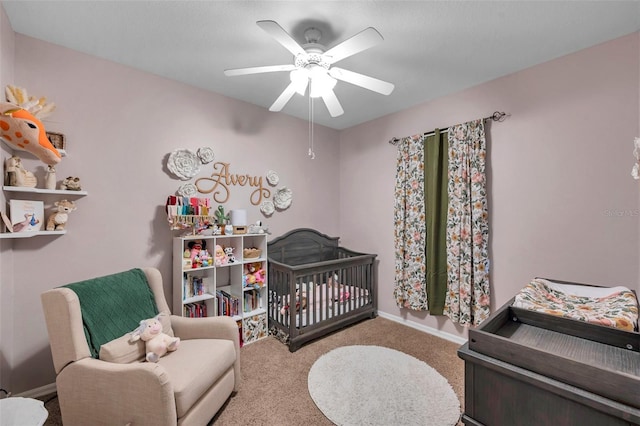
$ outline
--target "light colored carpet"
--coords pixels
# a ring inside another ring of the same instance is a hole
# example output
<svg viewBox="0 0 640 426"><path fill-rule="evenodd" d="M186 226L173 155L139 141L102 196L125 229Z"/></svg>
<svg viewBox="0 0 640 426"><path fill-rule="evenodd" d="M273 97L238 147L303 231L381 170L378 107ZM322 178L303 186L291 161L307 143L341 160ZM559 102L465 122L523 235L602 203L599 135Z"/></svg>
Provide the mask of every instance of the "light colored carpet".
<svg viewBox="0 0 640 426"><path fill-rule="evenodd" d="M381 317L360 322L305 345L292 354L286 346L271 336L241 348L242 380L238 393L230 398L209 425L214 426L332 426L332 422L317 408L309 394L307 380L310 369L318 358L336 348L352 345L376 345L395 349L422 360L434 368L447 379L456 392L460 402L464 405L464 363L457 355L459 345ZM50 414L44 426L62 426L58 400L54 394L41 397ZM376 388L385 386L377 383Z"/></svg>
<svg viewBox="0 0 640 426"><path fill-rule="evenodd" d="M358 425L388 425L453 426L458 422L460 415L460 404L454 390L445 378L423 361L396 350L379 346L356 345L337 348L320 357L311 367L308 377L308 387L311 397L317 406L329 420L339 426Z"/></svg>

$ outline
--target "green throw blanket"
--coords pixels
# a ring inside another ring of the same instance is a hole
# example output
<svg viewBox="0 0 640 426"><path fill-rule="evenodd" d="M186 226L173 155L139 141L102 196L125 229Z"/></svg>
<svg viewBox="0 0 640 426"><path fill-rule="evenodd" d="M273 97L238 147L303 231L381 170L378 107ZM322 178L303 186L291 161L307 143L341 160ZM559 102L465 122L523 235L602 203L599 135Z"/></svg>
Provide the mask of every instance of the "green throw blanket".
<svg viewBox="0 0 640 426"><path fill-rule="evenodd" d="M158 312L153 293L148 285L146 276L141 269L132 269L127 271L70 284L64 286L74 291L79 298L85 335L93 358L98 358L101 345L120 337L132 331L139 326L139 321L157 316Z"/></svg>

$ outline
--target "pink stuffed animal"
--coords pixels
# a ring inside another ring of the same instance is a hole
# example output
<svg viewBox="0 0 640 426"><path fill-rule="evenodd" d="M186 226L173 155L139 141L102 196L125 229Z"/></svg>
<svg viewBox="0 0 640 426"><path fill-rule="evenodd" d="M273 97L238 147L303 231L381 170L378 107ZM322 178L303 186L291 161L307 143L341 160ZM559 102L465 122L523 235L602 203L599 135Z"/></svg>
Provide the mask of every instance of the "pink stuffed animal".
<svg viewBox="0 0 640 426"><path fill-rule="evenodd" d="M172 337L163 332L162 325L158 319L159 315L156 317L140 321L140 326L131 333L130 342L141 340L146 343L146 360L149 362L158 362L159 358L168 352L177 350L181 338L176 337Z"/></svg>

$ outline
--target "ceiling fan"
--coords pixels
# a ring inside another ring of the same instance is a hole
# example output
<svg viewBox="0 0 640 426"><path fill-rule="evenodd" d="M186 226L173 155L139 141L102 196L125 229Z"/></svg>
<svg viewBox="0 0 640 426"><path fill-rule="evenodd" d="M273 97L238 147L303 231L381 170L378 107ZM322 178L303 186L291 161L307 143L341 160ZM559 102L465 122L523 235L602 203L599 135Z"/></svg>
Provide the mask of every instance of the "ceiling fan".
<svg viewBox="0 0 640 426"><path fill-rule="evenodd" d="M350 38L327 50L319 41L322 34L317 28L309 28L304 32L306 43L301 45L292 38L277 22L269 20L256 21L260 27L294 55L294 62L290 64L263 66L224 70L225 76L236 76L272 72L281 72L288 71L290 76L290 83L270 107L269 111L281 111L296 92L303 96L309 86L309 96L313 98L321 96L332 118L341 115L345 112L333 90L339 80L388 96L394 89L394 84L341 68L333 66L336 62L372 47L384 40L377 30L372 27L367 28Z"/></svg>

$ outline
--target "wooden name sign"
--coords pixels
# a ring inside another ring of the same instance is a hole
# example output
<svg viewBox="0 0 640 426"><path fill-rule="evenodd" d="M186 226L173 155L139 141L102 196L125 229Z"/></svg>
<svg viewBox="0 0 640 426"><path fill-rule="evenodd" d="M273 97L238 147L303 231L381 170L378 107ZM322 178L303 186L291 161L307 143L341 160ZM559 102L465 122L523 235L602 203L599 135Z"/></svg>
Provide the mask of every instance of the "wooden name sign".
<svg viewBox="0 0 640 426"><path fill-rule="evenodd" d="M213 193L212 197L214 201L221 204L226 202L229 198L230 194L230 186L248 186L256 188L250 195L250 202L256 206L261 204L263 197L266 198L270 197L271 193L269 189L263 187L263 176L254 176L247 174L230 174L230 163L218 162L213 164L214 173L209 177L200 178L195 181L196 187L200 193L206 194Z"/></svg>

